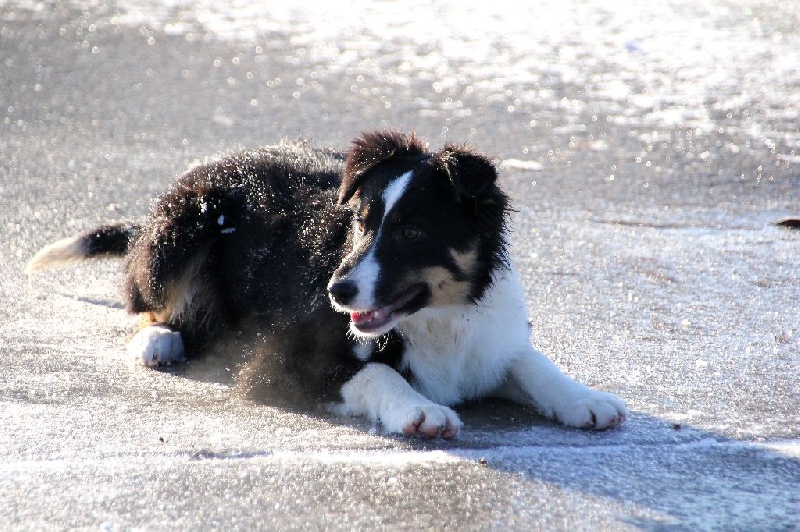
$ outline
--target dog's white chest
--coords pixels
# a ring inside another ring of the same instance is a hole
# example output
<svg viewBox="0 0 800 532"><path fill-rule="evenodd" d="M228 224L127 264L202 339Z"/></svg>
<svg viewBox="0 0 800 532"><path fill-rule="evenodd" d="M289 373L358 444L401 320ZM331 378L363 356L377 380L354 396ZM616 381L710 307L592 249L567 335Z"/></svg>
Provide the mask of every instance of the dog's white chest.
<svg viewBox="0 0 800 532"><path fill-rule="evenodd" d="M505 379L511 362L521 355L529 346L529 335L526 312L516 276L512 274L497 281L479 304L438 309L425 309L402 324L400 330L406 342L403 364L413 373L413 384L418 391L434 402L450 405L485 395L499 387Z"/></svg>

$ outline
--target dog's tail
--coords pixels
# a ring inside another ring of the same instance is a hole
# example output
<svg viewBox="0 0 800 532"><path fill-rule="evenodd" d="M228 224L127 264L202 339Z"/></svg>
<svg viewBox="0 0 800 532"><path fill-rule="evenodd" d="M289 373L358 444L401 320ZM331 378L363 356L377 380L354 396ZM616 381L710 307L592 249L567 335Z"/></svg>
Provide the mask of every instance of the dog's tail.
<svg viewBox="0 0 800 532"><path fill-rule="evenodd" d="M130 244L139 230L138 225L127 223L101 226L85 233L62 239L46 246L33 256L25 268L25 272L29 274L38 271L58 267L63 265L93 258L106 257L122 257L126 255Z"/></svg>

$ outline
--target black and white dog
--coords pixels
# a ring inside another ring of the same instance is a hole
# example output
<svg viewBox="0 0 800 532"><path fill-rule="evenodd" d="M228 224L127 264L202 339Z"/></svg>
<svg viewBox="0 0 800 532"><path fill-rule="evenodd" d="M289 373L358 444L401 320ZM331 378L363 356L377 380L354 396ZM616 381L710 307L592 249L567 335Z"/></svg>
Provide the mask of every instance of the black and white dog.
<svg viewBox="0 0 800 532"><path fill-rule="evenodd" d="M588 388L568 377L531 345L523 290L507 254L508 199L496 184L496 170L491 161L471 148L449 145L432 154L418 139L391 132L363 134L346 155L299 142L232 154L190 169L155 203L148 219L141 225L122 224L106 226L47 246L30 261L29 271L90 257L125 256L125 294L129 311L146 315L147 323L128 345L137 362L148 366L170 364L224 343L225 339L250 330L264 383L332 403L339 414L365 416L381 423L387 432L455 438L462 424L450 405L486 396L498 396L529 404L568 426L602 429L618 426L626 417L625 405L613 395Z"/></svg>

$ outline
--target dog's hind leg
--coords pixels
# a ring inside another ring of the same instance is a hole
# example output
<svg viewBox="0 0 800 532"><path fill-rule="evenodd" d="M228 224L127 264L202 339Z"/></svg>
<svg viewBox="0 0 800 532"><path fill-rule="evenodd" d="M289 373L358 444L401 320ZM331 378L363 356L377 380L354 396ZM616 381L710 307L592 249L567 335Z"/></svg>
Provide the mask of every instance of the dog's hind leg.
<svg viewBox="0 0 800 532"><path fill-rule="evenodd" d="M183 190L166 195L157 204L147 227L131 248L126 266L126 291L129 311L146 315L151 323L136 335L130 345L129 351L136 361L145 365L163 365L183 360L186 351L193 355L219 334L225 323L218 270L222 261L219 240L228 236L219 220L224 220L232 198L223 190L214 189L201 191Z"/></svg>
<svg viewBox="0 0 800 532"><path fill-rule="evenodd" d="M152 324L141 329L128 344L128 352L134 363L146 366L162 366L185 361L185 349L180 333L164 325Z"/></svg>

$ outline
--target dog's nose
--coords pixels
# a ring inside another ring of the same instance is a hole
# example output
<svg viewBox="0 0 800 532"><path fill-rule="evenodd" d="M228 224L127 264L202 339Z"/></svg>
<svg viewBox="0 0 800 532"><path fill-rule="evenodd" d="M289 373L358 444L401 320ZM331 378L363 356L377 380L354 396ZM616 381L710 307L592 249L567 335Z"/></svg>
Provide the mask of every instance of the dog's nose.
<svg viewBox="0 0 800 532"><path fill-rule="evenodd" d="M356 296L358 292L358 288L355 282L347 280L337 281L331 283L328 287L329 292L334 302L340 305L346 305L352 301Z"/></svg>

